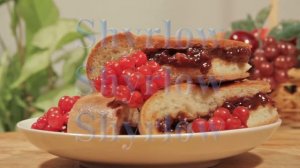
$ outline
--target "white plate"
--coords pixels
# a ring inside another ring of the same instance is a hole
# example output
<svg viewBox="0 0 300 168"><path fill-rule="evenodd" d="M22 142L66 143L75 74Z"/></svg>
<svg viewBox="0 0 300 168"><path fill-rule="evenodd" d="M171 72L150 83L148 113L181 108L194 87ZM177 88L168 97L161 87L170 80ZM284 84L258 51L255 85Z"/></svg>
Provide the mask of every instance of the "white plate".
<svg viewBox="0 0 300 168"><path fill-rule="evenodd" d="M66 133L62 133L34 130L30 128L32 123L37 120L34 118L19 122L17 126L26 136L30 142L39 148L57 156L87 162L121 164L174 164L198 162L200 165L209 166L216 164L218 160L243 153L266 141L276 130L281 125L281 120L271 124L258 127L224 131L203 133L162 135L122 135L114 136L74 134Z"/></svg>

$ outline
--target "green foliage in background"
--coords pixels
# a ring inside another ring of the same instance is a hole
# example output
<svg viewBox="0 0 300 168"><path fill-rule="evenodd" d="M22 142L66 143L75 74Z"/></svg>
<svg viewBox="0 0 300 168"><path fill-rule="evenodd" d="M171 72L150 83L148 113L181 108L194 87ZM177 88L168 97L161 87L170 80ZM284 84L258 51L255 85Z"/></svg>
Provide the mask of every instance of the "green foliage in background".
<svg viewBox="0 0 300 168"><path fill-rule="evenodd" d="M73 49L65 49L67 45L78 41L83 46L85 45L84 40L84 36L76 31L78 20L60 18L58 9L52 0L0 0L0 5L6 5L9 10L11 18L10 26L17 50L14 54L8 50L7 46L0 36L0 46L5 51L0 54L0 131L9 131L14 130L17 122L45 111L51 104L55 105L59 96L66 95L72 95L76 94L75 85L76 77L75 73L77 68L81 66L88 50L84 47L73 47ZM53 65L61 61L64 62L62 75L56 73L53 68Z"/></svg>

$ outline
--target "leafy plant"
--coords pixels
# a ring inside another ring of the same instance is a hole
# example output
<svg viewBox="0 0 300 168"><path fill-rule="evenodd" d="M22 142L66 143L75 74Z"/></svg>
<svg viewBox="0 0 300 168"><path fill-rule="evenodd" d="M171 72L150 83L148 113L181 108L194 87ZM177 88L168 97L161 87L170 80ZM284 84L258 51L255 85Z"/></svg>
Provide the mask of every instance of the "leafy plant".
<svg viewBox="0 0 300 168"><path fill-rule="evenodd" d="M75 73L77 68L81 66L87 54L87 47L80 47L69 49L66 46L78 40L84 46L84 37L89 34L81 34L76 31L77 20L73 19L66 19L60 18L58 9L52 0L0 0L0 5L7 5L11 19L10 27L12 32L13 38L15 39L17 51L13 53L9 51L3 39L0 36L0 47L2 47L4 52L0 54L0 131L9 131L14 130L17 122L21 120L43 112L59 97L65 94L73 95L76 94L75 85L76 77ZM63 74L58 74L53 67L57 62L63 62Z"/></svg>

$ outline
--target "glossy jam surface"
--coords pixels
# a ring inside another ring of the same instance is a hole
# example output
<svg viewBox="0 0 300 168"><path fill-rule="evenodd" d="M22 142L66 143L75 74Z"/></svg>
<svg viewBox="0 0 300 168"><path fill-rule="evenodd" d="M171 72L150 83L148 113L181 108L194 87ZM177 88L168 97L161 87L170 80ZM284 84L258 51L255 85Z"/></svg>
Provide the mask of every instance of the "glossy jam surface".
<svg viewBox="0 0 300 168"><path fill-rule="evenodd" d="M197 45L192 47L183 49L174 49L170 48L162 49L151 49L153 48L142 50L147 54L148 59L153 60L161 64L165 64L183 67L195 67L199 68L202 74L207 74L211 66L211 60L214 58L220 58L232 62L244 63L248 62L251 53L250 49L242 47L224 48L218 46L216 47L206 47L199 45Z"/></svg>

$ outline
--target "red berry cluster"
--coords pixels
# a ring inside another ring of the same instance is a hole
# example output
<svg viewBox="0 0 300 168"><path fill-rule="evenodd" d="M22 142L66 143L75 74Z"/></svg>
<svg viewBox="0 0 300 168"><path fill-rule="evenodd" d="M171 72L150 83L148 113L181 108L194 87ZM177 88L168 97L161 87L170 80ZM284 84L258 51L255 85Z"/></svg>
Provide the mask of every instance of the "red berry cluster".
<svg viewBox="0 0 300 168"><path fill-rule="evenodd" d="M78 96L74 96L72 97L68 96L64 96L62 97L61 97L58 103L58 107L52 107L42 116L34 123L32 124L31 128L41 130L53 131L58 132L66 132L68 119L69 119L69 113L73 107L73 106L80 97Z"/></svg>
<svg viewBox="0 0 300 168"><path fill-rule="evenodd" d="M214 111L213 115L208 121L204 119L200 118L196 119L192 122L192 128L193 132L203 132L214 131L229 130L233 129L246 128L247 126L247 121L249 117L249 112L248 108L241 106L237 106L232 112L232 114L227 108L221 107L220 107Z"/></svg>
<svg viewBox="0 0 300 168"><path fill-rule="evenodd" d="M141 106L144 102L146 100L157 91L164 88L167 75L166 71L160 65L154 61L147 60L146 54L141 51L136 52L122 57L119 60L107 62L101 73L98 77L93 80L94 88L99 92L105 97L112 98L110 97L115 97L116 100L121 101L127 104L131 107L136 108Z"/></svg>
<svg viewBox="0 0 300 168"><path fill-rule="evenodd" d="M294 45L290 43L284 42L277 42L274 38L270 37L266 37L262 42L262 47L258 49L254 52L254 56L251 61L253 66L252 73L252 79L261 79L269 82L273 90L280 83L286 82L288 80L287 71L291 68L295 66L297 62L296 53L296 49Z"/></svg>

